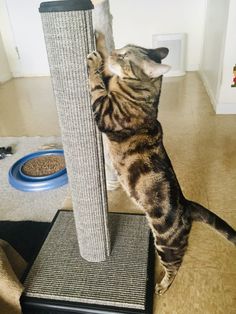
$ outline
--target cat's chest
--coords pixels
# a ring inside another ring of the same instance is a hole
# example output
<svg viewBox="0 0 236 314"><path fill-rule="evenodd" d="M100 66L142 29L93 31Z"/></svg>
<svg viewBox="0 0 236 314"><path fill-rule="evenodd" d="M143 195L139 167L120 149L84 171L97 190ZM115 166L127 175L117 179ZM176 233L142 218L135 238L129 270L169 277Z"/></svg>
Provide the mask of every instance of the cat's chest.
<svg viewBox="0 0 236 314"><path fill-rule="evenodd" d="M110 142L108 145L109 154L113 165L120 179L121 179L124 181L126 180L127 168L128 167L127 150L125 146L126 145L124 145L117 143Z"/></svg>
<svg viewBox="0 0 236 314"><path fill-rule="evenodd" d="M120 176L122 175L126 167L125 158L125 152L121 149L116 145L109 144L109 153L112 163L118 174Z"/></svg>
<svg viewBox="0 0 236 314"><path fill-rule="evenodd" d="M115 169L119 178L119 180L123 187L130 196L131 196L132 192L130 188L129 180L130 174L129 167L134 163L136 156L128 154L128 145L116 143L113 143L108 146L109 148L109 153L113 166Z"/></svg>

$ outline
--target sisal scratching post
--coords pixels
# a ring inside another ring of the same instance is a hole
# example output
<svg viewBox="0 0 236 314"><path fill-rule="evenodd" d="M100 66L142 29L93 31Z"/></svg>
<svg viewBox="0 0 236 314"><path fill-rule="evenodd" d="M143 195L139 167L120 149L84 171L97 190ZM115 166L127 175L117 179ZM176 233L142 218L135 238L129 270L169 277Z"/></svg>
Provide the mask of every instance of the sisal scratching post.
<svg viewBox="0 0 236 314"><path fill-rule="evenodd" d="M152 314L154 255L153 246L150 239L150 231L144 215L136 215L113 213L107 214L107 203L101 135L97 131L92 114L89 91L87 69L87 56L94 48L94 43L92 21L92 3L88 0L70 0L66 1L54 1L42 3L40 8L53 86L60 123L68 175L72 193L73 211L59 211L52 222L50 230L37 256L23 279L25 289L21 301L23 314L66 314L70 313L91 314ZM105 0L103 9L99 8L104 16L108 13Z"/></svg>
<svg viewBox="0 0 236 314"><path fill-rule="evenodd" d="M59 119L67 169L72 196L73 209L80 252L83 258L89 261L96 262L105 261L110 251L109 235L107 225L107 202L105 184L103 156L101 138L95 125L91 108L87 69L87 55L94 50L94 39L92 21L92 12L93 6L90 1L65 1L50 3L42 3L40 9L50 69L52 81Z"/></svg>

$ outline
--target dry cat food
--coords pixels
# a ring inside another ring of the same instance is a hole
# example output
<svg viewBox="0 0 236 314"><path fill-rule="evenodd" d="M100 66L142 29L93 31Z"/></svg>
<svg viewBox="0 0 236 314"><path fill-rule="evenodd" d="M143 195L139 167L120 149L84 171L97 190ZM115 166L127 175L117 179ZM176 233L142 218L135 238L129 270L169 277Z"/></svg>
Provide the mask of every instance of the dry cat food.
<svg viewBox="0 0 236 314"><path fill-rule="evenodd" d="M31 159L24 164L21 170L26 175L35 177L46 176L53 174L65 168L65 161L64 156L56 155L49 155L47 156L43 156Z"/></svg>

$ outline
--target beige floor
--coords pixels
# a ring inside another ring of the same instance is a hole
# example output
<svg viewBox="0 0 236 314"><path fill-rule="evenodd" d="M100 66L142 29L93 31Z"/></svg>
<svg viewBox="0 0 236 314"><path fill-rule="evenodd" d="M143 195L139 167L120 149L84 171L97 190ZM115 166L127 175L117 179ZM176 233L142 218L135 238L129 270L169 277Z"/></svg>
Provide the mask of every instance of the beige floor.
<svg viewBox="0 0 236 314"><path fill-rule="evenodd" d="M163 87L159 117L164 129L164 141L184 192L187 197L199 202L213 210L236 228L236 116L216 116L213 110L199 77L196 73L189 73L185 77L168 79ZM163 297L154 296L154 314L187 314L191 313L208 314L236 314L236 250L232 245L214 231L202 224L196 223L193 227L190 239L189 248L181 268L173 284L167 293ZM60 134L49 78L35 78L33 79L17 79L0 86L0 136L32 136L36 135L47 136ZM136 208L121 190L109 193L109 203L111 211L119 211L136 212ZM70 207L70 200L67 200L67 206Z"/></svg>

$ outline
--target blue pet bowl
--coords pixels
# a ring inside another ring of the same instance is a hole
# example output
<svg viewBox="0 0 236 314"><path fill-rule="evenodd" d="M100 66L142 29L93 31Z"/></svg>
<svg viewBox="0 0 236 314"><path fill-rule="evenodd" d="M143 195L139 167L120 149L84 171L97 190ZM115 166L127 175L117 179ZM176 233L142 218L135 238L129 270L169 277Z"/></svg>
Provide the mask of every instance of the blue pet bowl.
<svg viewBox="0 0 236 314"><path fill-rule="evenodd" d="M52 174L45 176L40 176L36 177L27 175L21 170L25 163L32 159L39 157L46 156L64 156L63 150L44 150L33 153L29 154L20 159L16 162L13 165L10 169L8 175L9 182L13 187L24 192L43 191L57 188L68 183L68 178L66 168L60 170Z"/></svg>

